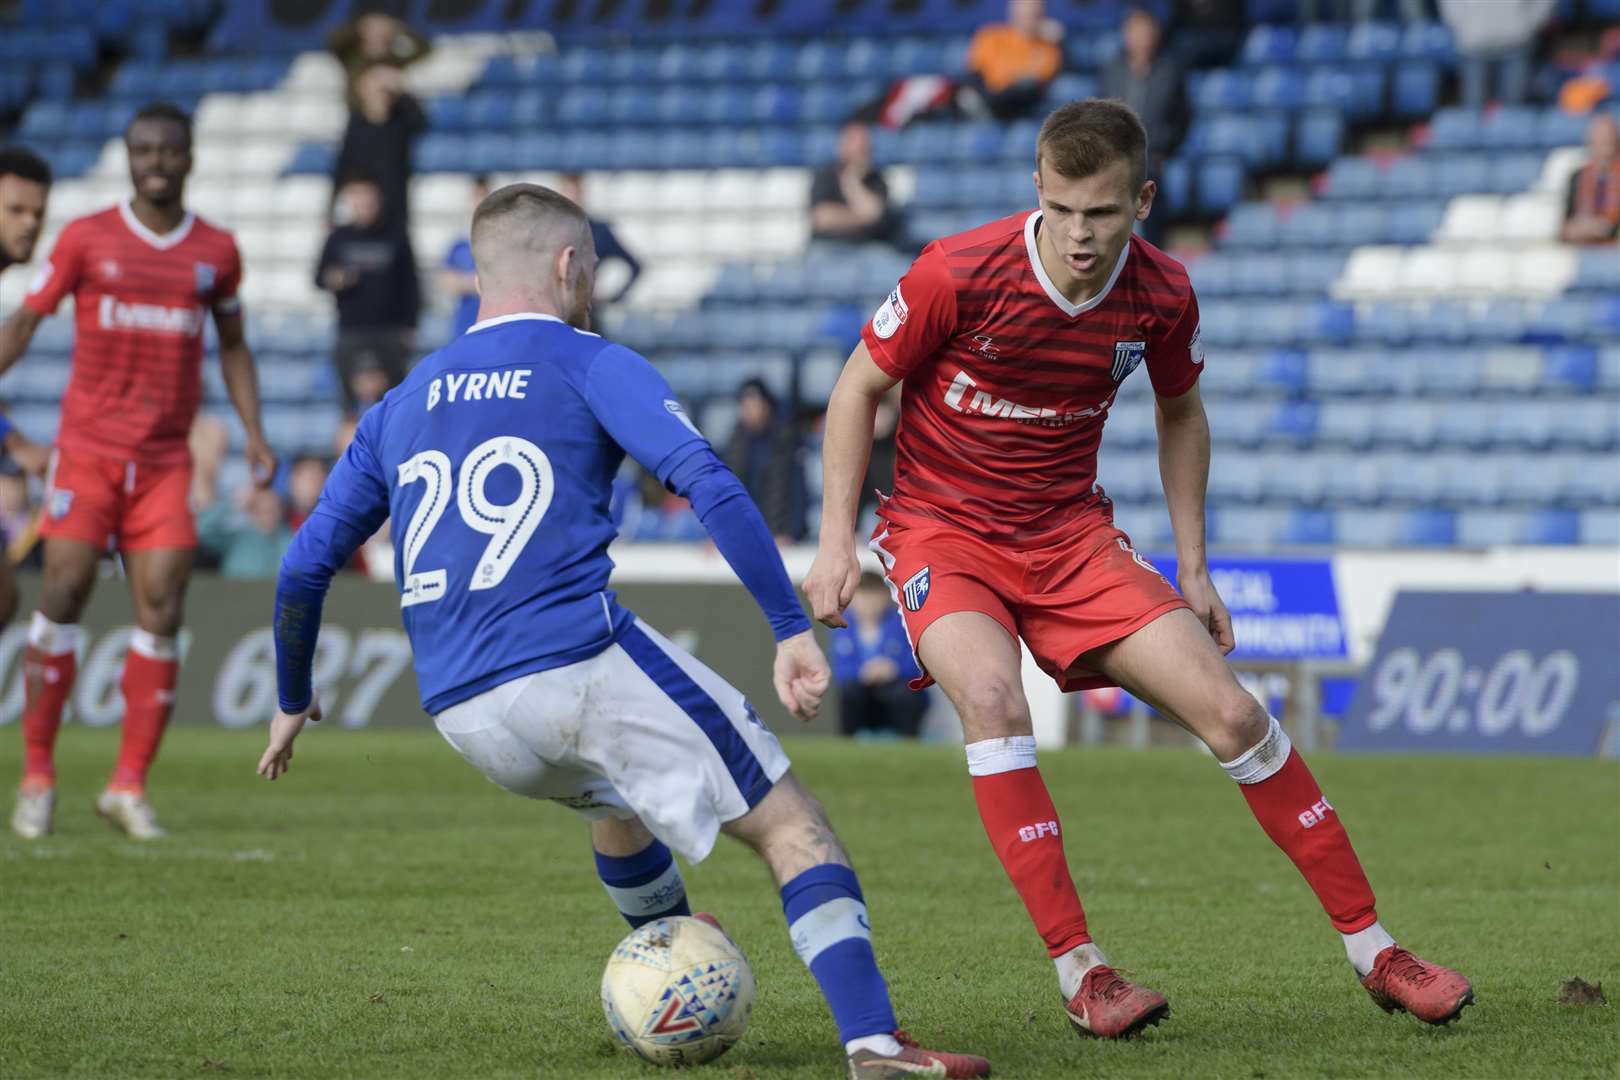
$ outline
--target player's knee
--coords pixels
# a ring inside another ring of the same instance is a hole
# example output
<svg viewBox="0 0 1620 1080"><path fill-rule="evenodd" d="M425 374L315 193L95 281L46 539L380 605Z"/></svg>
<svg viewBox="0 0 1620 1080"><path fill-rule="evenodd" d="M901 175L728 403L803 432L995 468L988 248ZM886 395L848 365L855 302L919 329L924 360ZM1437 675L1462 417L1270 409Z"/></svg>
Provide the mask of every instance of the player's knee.
<svg viewBox="0 0 1620 1080"><path fill-rule="evenodd" d="M998 675L974 679L959 696L958 707L966 731L971 739L1002 737L1026 733L1030 726L1028 706L1020 686Z"/></svg>
<svg viewBox="0 0 1620 1080"><path fill-rule="evenodd" d="M145 596L137 606L137 621L141 628L160 637L172 637L178 634L181 625L183 608L179 595L172 596Z"/></svg>
<svg viewBox="0 0 1620 1080"><path fill-rule="evenodd" d="M1239 688L1225 697L1218 707L1216 733L1219 744L1210 747L1222 761L1231 761L1257 745L1269 733L1270 717L1265 708L1249 694Z"/></svg>
<svg viewBox="0 0 1620 1080"><path fill-rule="evenodd" d="M64 580L53 580L48 576L40 592L39 610L52 622L65 625L77 622L88 597L88 587L76 581Z"/></svg>

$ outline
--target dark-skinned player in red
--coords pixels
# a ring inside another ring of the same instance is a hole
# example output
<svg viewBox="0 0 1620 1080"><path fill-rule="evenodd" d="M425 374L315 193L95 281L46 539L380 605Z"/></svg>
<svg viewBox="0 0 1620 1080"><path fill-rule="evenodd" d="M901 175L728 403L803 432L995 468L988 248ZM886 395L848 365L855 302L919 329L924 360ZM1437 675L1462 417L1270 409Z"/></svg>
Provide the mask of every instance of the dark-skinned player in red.
<svg viewBox="0 0 1620 1080"><path fill-rule="evenodd" d="M193 215L185 208L184 189L192 164L191 118L173 104L154 103L139 110L124 133L134 194L128 201L68 223L21 306L0 329L0 374L21 358L39 324L70 294L76 303L73 367L48 476L44 524L44 582L26 653L25 760L16 818L28 818L38 836L50 832L55 801L54 744L75 677L80 615L91 594L100 558L114 547L122 557L136 620L120 683L125 703L120 753L106 788L95 802L98 814L135 840L164 836L145 794L147 775L173 707L179 664L177 640L197 536L188 501L192 473L187 439L200 404L205 321L214 319L225 385L246 432L245 452L256 483L267 486L277 464L261 433L256 367L245 338L240 302L241 259L231 235Z"/></svg>

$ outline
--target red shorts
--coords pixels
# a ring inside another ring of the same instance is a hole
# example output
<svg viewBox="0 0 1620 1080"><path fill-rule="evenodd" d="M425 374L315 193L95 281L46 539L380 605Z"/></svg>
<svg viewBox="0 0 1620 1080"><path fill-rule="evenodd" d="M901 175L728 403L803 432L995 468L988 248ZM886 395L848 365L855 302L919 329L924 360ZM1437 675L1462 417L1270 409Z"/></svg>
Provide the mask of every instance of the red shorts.
<svg viewBox="0 0 1620 1080"><path fill-rule="evenodd" d="M958 527L936 522L881 520L870 544L884 562L889 587L898 602L914 652L926 629L940 616L972 610L993 618L1015 638L1021 637L1038 663L1067 692L1115 685L1109 679L1076 664L1083 653L1125 637L1170 611L1188 606L1167 580L1133 549L1126 533L1114 527L1110 515L1100 511L1076 523L1073 531L1046 547L1020 551L992 544ZM917 690L934 682L924 669L923 678L911 684Z"/></svg>
<svg viewBox="0 0 1620 1080"><path fill-rule="evenodd" d="M197 547L197 535L189 503L192 477L191 464L151 465L56 447L46 481L45 511L40 530L41 537L60 537L82 541L102 550L112 544L124 552L154 549L189 549Z"/></svg>

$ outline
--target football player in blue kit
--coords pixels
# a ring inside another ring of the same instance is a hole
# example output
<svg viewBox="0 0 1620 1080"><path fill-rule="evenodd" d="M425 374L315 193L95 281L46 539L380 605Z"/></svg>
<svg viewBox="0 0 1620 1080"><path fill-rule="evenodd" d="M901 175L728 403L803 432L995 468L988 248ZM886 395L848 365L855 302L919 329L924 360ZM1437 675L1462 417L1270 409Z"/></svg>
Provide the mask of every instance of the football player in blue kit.
<svg viewBox="0 0 1620 1080"><path fill-rule="evenodd" d="M758 509L682 410L666 381L642 356L587 331L596 260L587 218L577 205L543 186L514 183L487 196L473 216L471 239L481 297L479 319L468 332L428 358L368 412L281 565L274 621L280 704L258 772L272 780L287 771L302 724L321 717L310 676L323 600L332 575L387 518L395 549L395 577L424 707L446 740L490 779L515 794L559 801L588 819L599 876L630 925L690 911L672 849L694 863L706 857L722 829L759 852L778 882L794 947L822 988L844 1044L851 1077L988 1076L982 1057L921 1049L900 1030L874 956L861 886L820 804L793 775L781 746L739 691L617 603L609 587L610 483L626 453L691 503L715 544L767 616L777 643L773 680L781 705L803 720L814 716L829 685L830 673Z"/></svg>

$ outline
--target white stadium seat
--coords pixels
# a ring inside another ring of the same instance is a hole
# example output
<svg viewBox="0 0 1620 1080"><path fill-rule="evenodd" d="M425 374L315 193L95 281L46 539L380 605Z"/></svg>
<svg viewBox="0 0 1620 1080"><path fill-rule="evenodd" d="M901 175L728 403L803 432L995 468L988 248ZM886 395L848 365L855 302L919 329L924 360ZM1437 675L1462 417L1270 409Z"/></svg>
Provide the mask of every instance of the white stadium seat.
<svg viewBox="0 0 1620 1080"><path fill-rule="evenodd" d="M1496 239L1504 203L1500 197L1491 195L1465 195L1454 198L1449 202L1441 225L1435 237L1437 241L1445 243L1474 243Z"/></svg>

